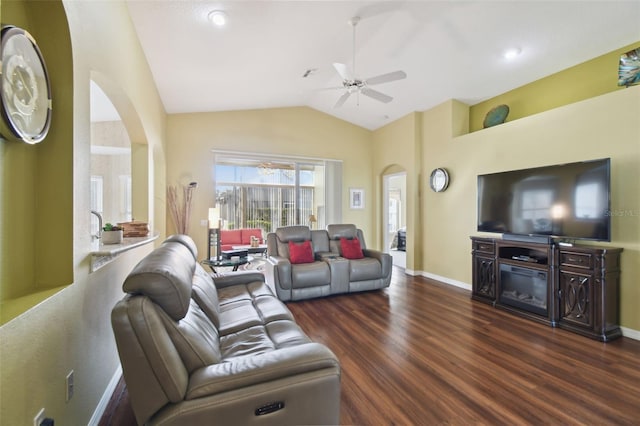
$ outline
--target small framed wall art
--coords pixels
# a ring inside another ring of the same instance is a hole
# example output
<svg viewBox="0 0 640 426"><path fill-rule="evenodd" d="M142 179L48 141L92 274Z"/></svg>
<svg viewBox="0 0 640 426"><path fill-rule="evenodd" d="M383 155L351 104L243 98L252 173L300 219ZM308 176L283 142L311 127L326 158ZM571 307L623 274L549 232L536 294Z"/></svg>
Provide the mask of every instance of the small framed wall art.
<svg viewBox="0 0 640 426"><path fill-rule="evenodd" d="M365 205L365 194L364 189L360 188L350 188L350 209L364 209Z"/></svg>

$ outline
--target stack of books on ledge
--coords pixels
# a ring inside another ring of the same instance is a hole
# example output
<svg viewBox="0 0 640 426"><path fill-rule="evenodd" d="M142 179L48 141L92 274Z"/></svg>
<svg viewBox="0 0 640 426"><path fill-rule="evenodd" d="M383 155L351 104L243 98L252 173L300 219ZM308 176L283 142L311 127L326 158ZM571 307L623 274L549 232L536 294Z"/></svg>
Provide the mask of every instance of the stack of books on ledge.
<svg viewBox="0 0 640 426"><path fill-rule="evenodd" d="M144 237L148 236L149 232L148 222L134 221L130 222L126 222L118 223L118 226L122 227L123 231L123 237L127 238L130 237Z"/></svg>

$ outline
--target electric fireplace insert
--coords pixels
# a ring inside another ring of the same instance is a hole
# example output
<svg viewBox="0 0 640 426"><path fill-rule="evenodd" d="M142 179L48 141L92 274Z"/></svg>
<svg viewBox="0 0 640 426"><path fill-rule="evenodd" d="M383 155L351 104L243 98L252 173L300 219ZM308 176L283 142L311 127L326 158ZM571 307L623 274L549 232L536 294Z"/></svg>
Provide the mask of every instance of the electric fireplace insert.
<svg viewBox="0 0 640 426"><path fill-rule="evenodd" d="M500 271L501 291L499 298L501 304L511 306L515 308L530 312L546 317L548 316L548 272L506 264L500 264Z"/></svg>

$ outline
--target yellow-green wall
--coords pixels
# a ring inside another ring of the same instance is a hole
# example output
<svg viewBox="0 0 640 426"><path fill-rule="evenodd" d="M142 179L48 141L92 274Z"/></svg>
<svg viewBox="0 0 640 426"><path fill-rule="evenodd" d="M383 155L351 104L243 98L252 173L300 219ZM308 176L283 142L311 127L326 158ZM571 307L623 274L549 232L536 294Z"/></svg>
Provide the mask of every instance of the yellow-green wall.
<svg viewBox="0 0 640 426"><path fill-rule="evenodd" d="M13 140L0 139L0 190L0 324L48 297L54 289L70 284L73 280L72 258L73 252L72 228L73 124L73 96L72 89L73 75L70 35L64 10L59 1L46 2L6 1L1 4L3 24L11 24L27 30L34 36L46 61L53 94L53 110L51 127L48 135L40 144L30 145Z"/></svg>
<svg viewBox="0 0 640 426"><path fill-rule="evenodd" d="M373 201L369 201L373 195L373 188L371 132L328 115L305 107L277 109L170 115L167 122L168 149L167 164L167 183L180 184L196 181L199 185L194 194L190 233L197 245L200 255L206 253L206 227L200 226L200 221L207 218L208 208L214 206L215 189L213 185L213 150L233 151L343 160L343 222L356 224L363 229L368 246L374 247L375 235L372 222ZM364 188L368 210L349 210L348 187ZM173 223L167 221L167 234L174 231Z"/></svg>
<svg viewBox="0 0 640 426"><path fill-rule="evenodd" d="M422 246L422 258L412 261L408 256L408 269L415 269L420 273L470 288L471 278L470 236L476 234L476 179L478 174L537 166L607 157L612 158L612 203L612 241L601 245L623 248L620 294L620 325L631 330L640 330L640 288L636 285L640 271L640 110L640 85L561 107L469 134L456 136L456 132L468 118L468 108L456 101L450 101L420 114L422 127L414 134L419 135L422 148L421 166L419 174L422 198L417 209L422 229L412 229L408 223L408 237L413 233ZM393 145L396 151L414 151L413 123L399 121L375 132L374 137L380 145ZM435 193L428 189L427 178L434 167L447 167L451 177L449 187L444 193ZM412 159L396 159L384 150L375 153L375 161L383 166L389 157L391 162L401 162L408 169L413 163Z"/></svg>
<svg viewBox="0 0 640 426"><path fill-rule="evenodd" d="M32 237L24 233L14 239L10 248L22 250L29 270L43 276L59 273L50 263L58 261L67 269L62 290L54 288L41 297L25 296L28 309L9 315L12 319L0 326L0 425L31 425L40 408L59 425L87 425L119 367L119 361L110 324L110 310L123 295L121 288L124 278L140 259L153 248L151 244L128 251L98 271L90 273L90 254L93 249L90 232L90 160L89 83L93 76L109 96L122 118L132 142L147 146L138 153L147 158L149 174L143 178L148 195L149 220L158 224L160 232L164 232L164 149L165 113L124 2L42 1L25 1L36 28L32 32L40 44L54 46L53 58L48 53L47 62L51 75L57 75L52 88L54 99L54 120L49 137L37 147L47 157L54 155L50 150L64 146L63 158L54 157L52 163L29 178L47 193L37 201L34 216L14 216L10 224L4 223L0 230L4 239L8 229L34 229ZM23 22L6 11L18 6L19 2L4 0L0 3L3 24ZM65 377L72 369L75 377L75 394L71 401L65 402ZM55 239L43 241L39 231L44 224L63 236L57 245ZM2 177L3 192L23 177L20 173ZM31 248L21 249L24 235L30 240ZM9 208L3 195L0 213ZM41 205L39 201L56 204L53 208Z"/></svg>
<svg viewBox="0 0 640 426"><path fill-rule="evenodd" d="M617 85L617 78L620 55L640 46L640 41L638 41L562 71L520 87L483 102L473 105L470 110L470 126L472 132L483 128L483 122L487 112L498 105L505 104L511 107L506 122L515 120L565 105L605 94L614 91L626 89Z"/></svg>

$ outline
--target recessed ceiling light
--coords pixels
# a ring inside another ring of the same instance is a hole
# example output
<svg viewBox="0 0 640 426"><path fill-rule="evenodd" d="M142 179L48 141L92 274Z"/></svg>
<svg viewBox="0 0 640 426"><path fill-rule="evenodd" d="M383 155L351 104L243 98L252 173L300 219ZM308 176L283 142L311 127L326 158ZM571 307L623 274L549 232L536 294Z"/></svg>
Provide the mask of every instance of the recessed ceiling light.
<svg viewBox="0 0 640 426"><path fill-rule="evenodd" d="M227 21L227 14L223 11L219 10L215 10L211 12L210 12L208 16L208 18L214 25L218 26L222 26L226 25Z"/></svg>
<svg viewBox="0 0 640 426"><path fill-rule="evenodd" d="M522 52L520 48L513 48L506 50L503 55L505 59L510 60L512 60L519 56L521 53Z"/></svg>

